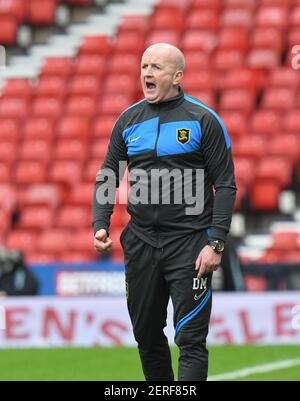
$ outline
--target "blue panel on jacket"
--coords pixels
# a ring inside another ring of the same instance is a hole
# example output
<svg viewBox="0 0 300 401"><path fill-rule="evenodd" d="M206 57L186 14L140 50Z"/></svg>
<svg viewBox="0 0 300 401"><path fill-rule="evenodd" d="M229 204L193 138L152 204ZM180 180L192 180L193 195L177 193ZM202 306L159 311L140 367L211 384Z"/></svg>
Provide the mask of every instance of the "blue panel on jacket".
<svg viewBox="0 0 300 401"><path fill-rule="evenodd" d="M129 156L147 152L148 151L154 150L156 137L158 130L158 117L154 118L132 126L123 131L123 138L125 143L127 147L127 152Z"/></svg>
<svg viewBox="0 0 300 401"><path fill-rule="evenodd" d="M158 141L157 148L157 152L158 156L162 156L176 154L192 152L199 150L200 146L201 134L201 128L199 122L195 120L196 121L178 121L167 123L161 124L160 129L160 135Z"/></svg>

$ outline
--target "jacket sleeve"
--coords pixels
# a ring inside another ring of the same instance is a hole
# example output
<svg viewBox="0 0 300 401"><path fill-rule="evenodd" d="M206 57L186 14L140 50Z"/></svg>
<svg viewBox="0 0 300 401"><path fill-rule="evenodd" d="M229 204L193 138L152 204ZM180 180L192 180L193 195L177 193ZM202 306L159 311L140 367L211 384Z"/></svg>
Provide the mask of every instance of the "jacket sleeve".
<svg viewBox="0 0 300 401"><path fill-rule="evenodd" d="M113 129L110 139L105 159L97 175L96 180L93 197L92 214L92 221L94 233L101 229L105 229L109 233L110 218L113 211L116 191L123 176L125 171L120 171L120 162L124 162L127 166L128 160L126 146L123 140L120 119L119 119ZM104 193L109 194L108 198L103 196Z"/></svg>
<svg viewBox="0 0 300 401"><path fill-rule="evenodd" d="M231 222L236 192L237 191L234 174L234 167L232 157L230 139L223 123L219 116L208 113L203 118L201 123L202 129L202 141L201 146L203 153L206 168L208 172L209 178L213 185L215 190L215 194L213 208L213 214L210 239L218 239L224 241L229 230Z"/></svg>

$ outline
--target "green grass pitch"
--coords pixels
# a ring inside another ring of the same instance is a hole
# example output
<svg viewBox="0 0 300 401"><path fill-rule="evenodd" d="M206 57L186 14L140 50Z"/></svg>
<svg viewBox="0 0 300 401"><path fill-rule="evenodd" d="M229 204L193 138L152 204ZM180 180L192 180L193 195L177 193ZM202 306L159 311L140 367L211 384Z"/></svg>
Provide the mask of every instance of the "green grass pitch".
<svg viewBox="0 0 300 401"><path fill-rule="evenodd" d="M0 380L107 380L143 380L137 349L128 347L108 348L64 348L42 349L12 349L0 350ZM300 346L251 346L209 346L210 358L209 376L218 375L276 362L300 358ZM234 380L300 380L300 363L296 366L260 373L255 373L245 377L233 379ZM177 360L178 352L176 348L172 348L174 371L177 372Z"/></svg>

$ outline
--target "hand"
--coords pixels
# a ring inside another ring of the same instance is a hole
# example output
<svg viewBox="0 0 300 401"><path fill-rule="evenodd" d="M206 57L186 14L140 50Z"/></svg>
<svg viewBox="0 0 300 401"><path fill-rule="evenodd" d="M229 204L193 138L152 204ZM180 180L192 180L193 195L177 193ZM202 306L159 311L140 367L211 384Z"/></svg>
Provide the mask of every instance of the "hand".
<svg viewBox="0 0 300 401"><path fill-rule="evenodd" d="M201 251L199 254L195 264L195 270L198 270L197 278L201 278L204 275L213 271L217 270L220 265L222 256L222 254L218 254L208 245L206 245Z"/></svg>
<svg viewBox="0 0 300 401"><path fill-rule="evenodd" d="M108 236L107 238L107 234L106 230L102 229L101 229L97 231L94 237L94 246L97 252L102 253L107 253L111 252L112 248L112 241Z"/></svg>

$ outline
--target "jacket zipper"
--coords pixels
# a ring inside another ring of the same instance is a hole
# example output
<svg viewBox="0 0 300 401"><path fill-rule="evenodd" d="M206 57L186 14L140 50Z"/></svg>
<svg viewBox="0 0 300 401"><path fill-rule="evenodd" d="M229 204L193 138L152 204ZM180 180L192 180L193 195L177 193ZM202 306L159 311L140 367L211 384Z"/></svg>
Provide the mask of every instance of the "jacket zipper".
<svg viewBox="0 0 300 401"><path fill-rule="evenodd" d="M157 162L159 160L158 157L157 150L157 146L160 133L160 118L158 118L158 129L157 136L155 141L154 158ZM158 206L160 205L153 205L154 211L154 215L153 222L154 228L158 229Z"/></svg>

